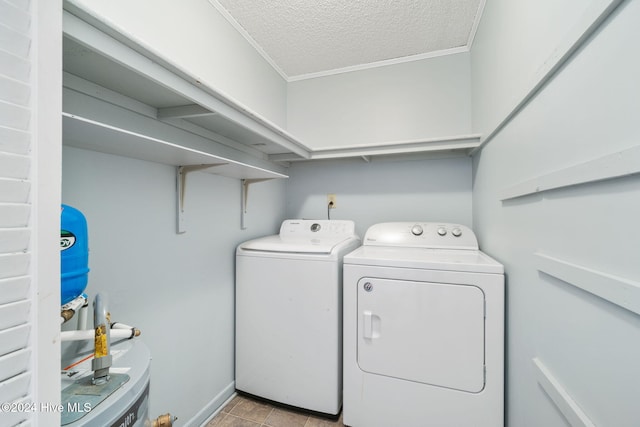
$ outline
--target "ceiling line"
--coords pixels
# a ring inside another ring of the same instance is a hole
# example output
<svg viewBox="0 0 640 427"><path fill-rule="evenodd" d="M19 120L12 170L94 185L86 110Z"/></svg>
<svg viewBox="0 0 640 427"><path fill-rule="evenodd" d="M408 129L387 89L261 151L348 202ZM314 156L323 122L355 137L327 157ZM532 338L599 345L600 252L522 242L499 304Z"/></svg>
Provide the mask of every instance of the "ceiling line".
<svg viewBox="0 0 640 427"><path fill-rule="evenodd" d="M416 61L443 56L451 55L460 53L469 52L467 45L453 48L419 54L384 60L363 64L334 69L312 73L298 75L288 78L288 82L292 82L309 79L363 70Z"/></svg>
<svg viewBox="0 0 640 427"><path fill-rule="evenodd" d="M233 17L217 0L207 0L240 34L267 62L285 81L289 82L289 77L248 33Z"/></svg>
<svg viewBox="0 0 640 427"><path fill-rule="evenodd" d="M234 28L256 51L287 83L357 71L410 62L426 59L455 54L469 52L479 25L479 17L481 17L487 0L481 0L466 45L458 47L436 51L384 60L340 68L292 76L287 75L267 53L219 2L218 0L207 0Z"/></svg>
<svg viewBox="0 0 640 427"><path fill-rule="evenodd" d="M473 44L481 18L483 14L486 3L486 0L480 0L480 4L473 22L472 26L466 46L468 47L469 51L472 49Z"/></svg>

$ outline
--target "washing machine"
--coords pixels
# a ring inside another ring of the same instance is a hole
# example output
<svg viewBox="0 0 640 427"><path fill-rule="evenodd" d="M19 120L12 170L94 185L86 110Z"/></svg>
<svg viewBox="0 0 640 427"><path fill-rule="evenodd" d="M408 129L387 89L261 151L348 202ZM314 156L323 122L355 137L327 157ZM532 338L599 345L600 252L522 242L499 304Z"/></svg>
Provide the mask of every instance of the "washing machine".
<svg viewBox="0 0 640 427"><path fill-rule="evenodd" d="M287 220L282 223L279 234L248 241L238 246L236 253L236 349L235 362L237 390L273 401L329 415L339 414L342 403L342 257L357 248L361 242L356 235L353 221L335 220Z"/></svg>
<svg viewBox="0 0 640 427"><path fill-rule="evenodd" d="M503 266L479 250L477 240L471 229L459 224L394 222L374 225L367 230L362 246L344 257L344 394L343 417L345 425L353 427L387 427L392 426L415 427L503 427L504 351L504 283Z"/></svg>

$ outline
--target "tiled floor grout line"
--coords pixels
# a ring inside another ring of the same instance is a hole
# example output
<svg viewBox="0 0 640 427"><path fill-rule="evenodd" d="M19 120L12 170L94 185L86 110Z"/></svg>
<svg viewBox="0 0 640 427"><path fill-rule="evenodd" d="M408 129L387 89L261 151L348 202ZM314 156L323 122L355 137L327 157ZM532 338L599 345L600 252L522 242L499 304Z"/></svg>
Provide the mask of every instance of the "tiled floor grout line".
<svg viewBox="0 0 640 427"><path fill-rule="evenodd" d="M261 427L264 426L270 427L263 421L266 421L273 412L274 412L275 408L271 408L269 412L266 416L264 420L260 423Z"/></svg>
<svg viewBox="0 0 640 427"><path fill-rule="evenodd" d="M241 419L247 421L249 421L253 423L258 424L262 427L273 427L266 424L264 422L273 412L276 409L271 407L263 422L253 419L244 417L236 414L232 414L231 411L237 406L237 402L231 410L230 408L229 412L223 412L225 415L225 419L227 415L228 416Z"/></svg>
<svg viewBox="0 0 640 427"><path fill-rule="evenodd" d="M254 399L239 396L227 403L218 416L213 418L209 427L221 425L232 427L230 426L250 425L256 427L282 427L287 426L291 427L295 426L300 427L325 426L343 426L342 422L338 421L328 421L324 422L306 412L297 411L292 408L280 408L266 402L261 402ZM293 419L288 414L297 414Z"/></svg>

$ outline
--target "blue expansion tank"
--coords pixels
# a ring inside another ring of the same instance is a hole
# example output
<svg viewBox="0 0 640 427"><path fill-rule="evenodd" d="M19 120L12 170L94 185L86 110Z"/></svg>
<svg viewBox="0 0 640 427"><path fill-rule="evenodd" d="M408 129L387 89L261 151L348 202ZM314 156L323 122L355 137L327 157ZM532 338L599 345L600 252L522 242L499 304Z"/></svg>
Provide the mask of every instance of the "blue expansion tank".
<svg viewBox="0 0 640 427"><path fill-rule="evenodd" d="M70 206L62 204L61 213L61 230L60 239L61 261L61 304L63 305L71 301L83 293L88 283L88 238L87 223L83 214L78 210Z"/></svg>

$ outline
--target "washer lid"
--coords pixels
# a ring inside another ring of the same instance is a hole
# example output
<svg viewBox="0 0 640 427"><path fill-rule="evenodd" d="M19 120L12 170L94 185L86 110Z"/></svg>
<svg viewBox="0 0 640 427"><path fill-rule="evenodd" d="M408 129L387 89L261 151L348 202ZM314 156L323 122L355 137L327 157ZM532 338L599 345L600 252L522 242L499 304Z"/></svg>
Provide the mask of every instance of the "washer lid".
<svg viewBox="0 0 640 427"><path fill-rule="evenodd" d="M238 246L240 250L268 252L295 253L307 253L328 254L343 242L357 238L355 234L355 225L353 221L343 220L286 220L281 224L280 234L261 238L246 242Z"/></svg>
<svg viewBox="0 0 640 427"><path fill-rule="evenodd" d="M344 264L350 264L376 266L440 270L449 271L504 274L504 267L495 260L478 250L437 249L425 248L411 248L376 246L362 246L344 257Z"/></svg>
<svg viewBox="0 0 640 427"><path fill-rule="evenodd" d="M279 235L274 235L246 242L240 245L239 249L247 251L268 252L293 253L310 253L327 254L331 253L333 249L343 242L352 238L350 237L316 238L313 239L288 237L284 238Z"/></svg>

